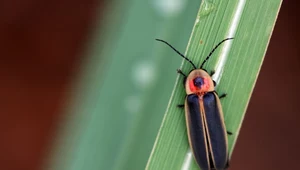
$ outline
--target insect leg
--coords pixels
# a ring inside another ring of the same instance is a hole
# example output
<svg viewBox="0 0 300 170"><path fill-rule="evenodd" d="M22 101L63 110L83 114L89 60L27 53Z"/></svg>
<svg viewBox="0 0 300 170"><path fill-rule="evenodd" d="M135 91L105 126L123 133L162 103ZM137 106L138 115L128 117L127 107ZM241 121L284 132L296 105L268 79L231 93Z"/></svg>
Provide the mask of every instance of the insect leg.
<svg viewBox="0 0 300 170"><path fill-rule="evenodd" d="M225 93L221 95L220 94L219 99L226 97L228 95Z"/></svg>
<svg viewBox="0 0 300 170"><path fill-rule="evenodd" d="M183 108L184 106L184 104L178 104L177 107L179 108Z"/></svg>
<svg viewBox="0 0 300 170"><path fill-rule="evenodd" d="M211 78L214 74L215 72L213 69L210 74ZM213 79L213 83L215 87L216 85L216 83Z"/></svg>
<svg viewBox="0 0 300 170"><path fill-rule="evenodd" d="M179 69L177 69L177 73L182 74L180 75L184 76L183 83L184 88L185 87L185 83L187 76Z"/></svg>
<svg viewBox="0 0 300 170"><path fill-rule="evenodd" d="M182 76L187 77L180 69L177 69L177 73L181 74Z"/></svg>
<svg viewBox="0 0 300 170"><path fill-rule="evenodd" d="M224 170L225 168L225 170L229 168L229 159L226 164ZM229 158L229 155L228 156Z"/></svg>
<svg viewBox="0 0 300 170"><path fill-rule="evenodd" d="M213 79L214 88L216 85L216 83Z"/></svg>

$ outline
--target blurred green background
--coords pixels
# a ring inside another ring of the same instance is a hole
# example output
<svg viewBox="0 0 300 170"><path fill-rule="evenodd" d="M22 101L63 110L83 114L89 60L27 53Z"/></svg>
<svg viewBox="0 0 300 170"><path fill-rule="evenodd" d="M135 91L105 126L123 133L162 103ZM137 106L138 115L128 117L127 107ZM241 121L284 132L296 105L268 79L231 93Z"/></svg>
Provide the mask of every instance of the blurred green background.
<svg viewBox="0 0 300 170"><path fill-rule="evenodd" d="M0 9L1 62L0 71L1 80L0 87L1 100L0 104L1 112L0 126L2 137L0 143L0 169L15 170L37 170L41 169L62 170L96 169L111 170L124 170L144 169L146 163L168 102L176 77L176 71L182 60L177 54L154 39L159 38L166 40L176 47L179 51L184 52L192 29L199 6L201 1L173 0L152 0L146 1L130 0L126 1L70 0L57 0L47 1L29 0L16 2L3 0ZM264 64L248 109L238 142L234 151L231 164L233 169L281 169L297 167L299 149L298 144L300 140L297 134L299 113L298 109L299 91L295 90L300 86L300 81L296 79L300 72L299 51L299 27L297 8L299 1L290 1L283 4ZM278 91L284 86L289 87L279 94L283 100L278 100Z"/></svg>
<svg viewBox="0 0 300 170"><path fill-rule="evenodd" d="M68 115L73 115L64 124L60 139L54 152L55 157L50 169L74 170L87 169L143 169L150 154L172 90L176 75L176 69L180 66L181 58L169 48L157 42L154 38L159 38L167 40L184 53L201 1L167 0L160 0L146 1L133 0L129 1L118 1L108 4L106 12L121 11L123 12L105 16L104 21L99 24L103 28L95 27L87 48L86 58L83 62L80 75L71 91L71 101L66 111Z"/></svg>

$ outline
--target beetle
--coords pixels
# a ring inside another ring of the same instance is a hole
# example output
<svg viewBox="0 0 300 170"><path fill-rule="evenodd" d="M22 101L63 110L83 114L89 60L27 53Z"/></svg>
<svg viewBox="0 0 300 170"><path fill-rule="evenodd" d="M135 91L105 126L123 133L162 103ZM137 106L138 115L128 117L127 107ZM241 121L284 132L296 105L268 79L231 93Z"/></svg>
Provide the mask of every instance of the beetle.
<svg viewBox="0 0 300 170"><path fill-rule="evenodd" d="M210 75L203 67L216 49L224 42L234 38L226 38L217 44L201 64L200 68L197 68L195 64L166 41L159 39L155 39L166 44L170 47L177 53L191 64L193 68L188 75L184 74L180 69L176 71L184 77L184 84L186 93L185 104L177 106L185 109L185 114L188 138L190 147L197 163L202 170L208 170L213 169L220 170L228 168L229 165L228 142L227 134L231 135L231 132L227 132L226 128L220 99L225 97L226 94L219 96L215 90L216 82L210 77L214 74L213 70Z"/></svg>

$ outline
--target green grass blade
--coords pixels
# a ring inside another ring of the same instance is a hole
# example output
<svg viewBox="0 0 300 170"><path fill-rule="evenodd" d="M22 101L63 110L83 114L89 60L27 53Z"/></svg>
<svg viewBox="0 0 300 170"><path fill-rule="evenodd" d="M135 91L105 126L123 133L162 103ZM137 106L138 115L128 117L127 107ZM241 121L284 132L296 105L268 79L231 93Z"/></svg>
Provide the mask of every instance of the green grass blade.
<svg viewBox="0 0 300 170"><path fill-rule="evenodd" d="M190 40L187 47L187 57L199 66L209 52L217 43L226 38L234 37L234 40L226 42L219 48L215 52L209 61L203 67L209 71L213 70L217 72L213 77L218 84L216 89L219 94L228 93L228 97L221 100L225 117L225 121L228 131L234 132L229 138L229 149L231 154L237 138L244 116L250 98L272 33L282 0L268 0L264 1L256 0L237 0L225 1L217 0L215 1L203 1L200 7ZM170 169L174 170L179 169L199 169L190 153L187 138L184 111L175 107L176 105L184 103L185 92L182 83L182 77L178 76L174 89L159 132L147 165L146 169L150 170L163 169ZM183 62L182 67L183 72L188 73L192 67L188 62Z"/></svg>

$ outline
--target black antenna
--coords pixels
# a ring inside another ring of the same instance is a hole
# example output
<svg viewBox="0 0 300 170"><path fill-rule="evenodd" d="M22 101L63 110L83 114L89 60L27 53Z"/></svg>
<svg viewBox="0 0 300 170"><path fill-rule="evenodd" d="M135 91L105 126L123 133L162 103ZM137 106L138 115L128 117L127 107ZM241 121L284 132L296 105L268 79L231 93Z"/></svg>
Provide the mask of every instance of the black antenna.
<svg viewBox="0 0 300 170"><path fill-rule="evenodd" d="M155 39L155 40L163 42L173 49L173 50L177 53L182 57L192 64L192 66L195 68L193 69L197 69L197 68L194 63L182 54L171 45L167 42L163 40L159 39Z"/></svg>
<svg viewBox="0 0 300 170"><path fill-rule="evenodd" d="M228 40L235 39L233 38L227 38L223 40L216 45L206 58L203 62L200 67L201 70L202 68L205 63L206 61L207 63L207 61L216 49L224 42Z"/></svg>

